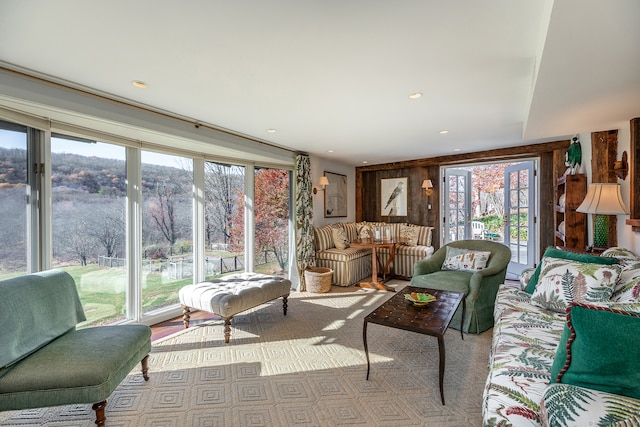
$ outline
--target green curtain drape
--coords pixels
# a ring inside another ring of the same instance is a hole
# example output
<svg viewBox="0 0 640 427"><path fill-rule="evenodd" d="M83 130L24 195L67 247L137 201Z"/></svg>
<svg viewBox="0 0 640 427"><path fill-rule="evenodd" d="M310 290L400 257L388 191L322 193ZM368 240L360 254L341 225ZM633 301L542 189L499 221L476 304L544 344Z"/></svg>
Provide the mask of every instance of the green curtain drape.
<svg viewBox="0 0 640 427"><path fill-rule="evenodd" d="M313 246L313 213L312 184L310 170L310 159L308 155L296 155L296 189L295 212L296 261L300 286L298 291L306 291L306 285L304 277L304 273L305 269L313 264L314 249Z"/></svg>

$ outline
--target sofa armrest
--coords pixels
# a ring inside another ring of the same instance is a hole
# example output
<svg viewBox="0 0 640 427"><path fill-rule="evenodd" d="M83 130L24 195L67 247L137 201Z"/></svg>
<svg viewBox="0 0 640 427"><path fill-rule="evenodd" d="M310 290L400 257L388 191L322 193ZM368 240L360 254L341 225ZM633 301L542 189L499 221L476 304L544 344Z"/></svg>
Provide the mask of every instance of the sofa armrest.
<svg viewBox="0 0 640 427"><path fill-rule="evenodd" d="M521 290L527 289L526 288L529 282L535 271L535 268L527 268L522 271L520 276L519 278L520 286Z"/></svg>

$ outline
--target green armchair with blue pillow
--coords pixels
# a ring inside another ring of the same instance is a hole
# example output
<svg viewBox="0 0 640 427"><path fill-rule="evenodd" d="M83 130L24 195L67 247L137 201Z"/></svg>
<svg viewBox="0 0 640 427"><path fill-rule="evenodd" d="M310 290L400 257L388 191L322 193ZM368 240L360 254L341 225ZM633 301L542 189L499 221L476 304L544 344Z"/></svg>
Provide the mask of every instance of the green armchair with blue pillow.
<svg viewBox="0 0 640 427"><path fill-rule="evenodd" d="M451 327L469 333L480 333L492 327L494 322L493 312L494 304L498 288L504 281L511 256L510 249L501 243L485 240L461 240L446 244L436 251L430 258L416 262L414 266L414 274L411 281L411 286L461 292L465 293L466 312L463 326L461 323L462 307L457 310L451 322Z"/></svg>

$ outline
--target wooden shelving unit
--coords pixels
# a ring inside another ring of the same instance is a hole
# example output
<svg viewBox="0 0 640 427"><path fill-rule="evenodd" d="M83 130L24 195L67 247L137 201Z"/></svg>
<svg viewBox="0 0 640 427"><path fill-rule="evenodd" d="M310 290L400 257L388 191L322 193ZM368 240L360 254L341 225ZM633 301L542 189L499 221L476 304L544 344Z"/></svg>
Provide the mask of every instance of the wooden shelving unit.
<svg viewBox="0 0 640 427"><path fill-rule="evenodd" d="M575 211L585 198L587 188L586 181L586 175L582 174L575 175L565 175L557 178L555 188L555 240L556 246L560 246L582 250L586 248L587 244L586 240L587 232L587 215ZM565 224L564 234L557 229L563 220ZM559 205L560 197L565 194L565 202L564 206Z"/></svg>

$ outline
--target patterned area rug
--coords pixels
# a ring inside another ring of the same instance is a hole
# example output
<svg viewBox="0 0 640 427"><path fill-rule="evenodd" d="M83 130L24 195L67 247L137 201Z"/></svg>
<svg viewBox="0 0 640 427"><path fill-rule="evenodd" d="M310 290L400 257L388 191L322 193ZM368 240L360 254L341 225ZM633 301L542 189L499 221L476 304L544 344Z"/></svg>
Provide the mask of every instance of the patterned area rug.
<svg viewBox="0 0 640 427"><path fill-rule="evenodd" d="M450 330L445 334L446 368L444 381L445 405L441 405L438 382L438 341L432 337L373 324L368 326L368 340L371 363L370 379L366 380L366 362L362 339L363 318L392 294L388 292L333 286L330 293L320 294L292 292L288 313L284 318L281 299L258 307L234 317L230 344L224 345L222 322L213 320L154 342L150 360L150 381L145 383L137 367L123 382L109 399L106 414L108 427L125 426L402 426L481 426L481 400L486 377L492 330L476 336L467 334L462 341L458 330ZM94 426L94 414L89 404L0 413L0 426ZM408 283L394 280L391 285L400 290Z"/></svg>

